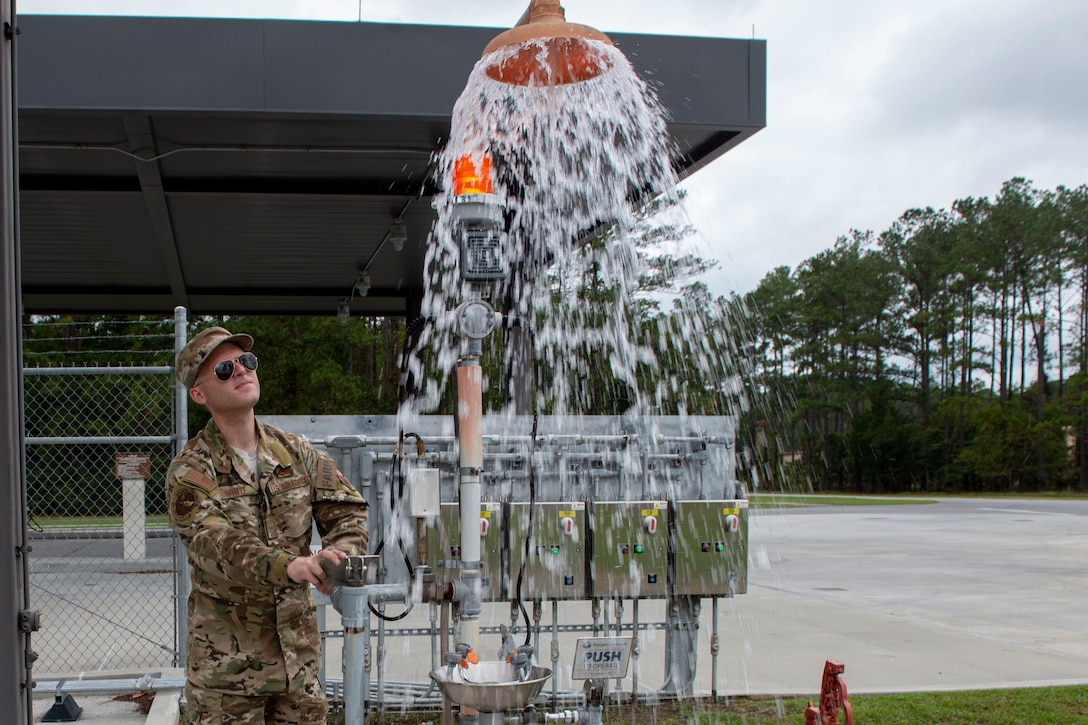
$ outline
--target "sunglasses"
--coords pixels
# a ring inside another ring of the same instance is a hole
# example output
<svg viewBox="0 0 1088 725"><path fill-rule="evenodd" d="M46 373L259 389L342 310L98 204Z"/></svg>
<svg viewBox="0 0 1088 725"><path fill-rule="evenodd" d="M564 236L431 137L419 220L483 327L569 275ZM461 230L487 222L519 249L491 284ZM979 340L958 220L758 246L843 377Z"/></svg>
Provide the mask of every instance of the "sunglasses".
<svg viewBox="0 0 1088 725"><path fill-rule="evenodd" d="M244 368L252 371L256 370L258 366L258 360L255 354L251 352L246 352L234 359L230 359L222 361L216 364L213 369L216 378L222 381L228 381L234 374L236 361L241 364Z"/></svg>

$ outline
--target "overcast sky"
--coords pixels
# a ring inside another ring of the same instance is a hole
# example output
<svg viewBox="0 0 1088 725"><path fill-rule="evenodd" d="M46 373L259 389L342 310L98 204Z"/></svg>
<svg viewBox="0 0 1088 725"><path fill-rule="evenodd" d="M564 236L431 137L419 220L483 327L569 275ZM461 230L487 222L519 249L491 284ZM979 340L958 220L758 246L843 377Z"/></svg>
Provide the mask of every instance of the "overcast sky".
<svg viewBox="0 0 1088 725"><path fill-rule="evenodd" d="M720 261L721 269L707 280L715 294L750 291L767 272L783 264L793 268L854 229L884 231L908 208L931 206L945 209L960 197L995 197L1004 181L1022 175L1044 190L1088 183L1088 0L1075 0L713 0L564 0L568 20L605 31L766 39L768 50L768 127L683 183L689 192L688 213L699 232L706 256ZM19 0L19 13L107 14L310 19L510 27L520 17L528 1L368 0Z"/></svg>

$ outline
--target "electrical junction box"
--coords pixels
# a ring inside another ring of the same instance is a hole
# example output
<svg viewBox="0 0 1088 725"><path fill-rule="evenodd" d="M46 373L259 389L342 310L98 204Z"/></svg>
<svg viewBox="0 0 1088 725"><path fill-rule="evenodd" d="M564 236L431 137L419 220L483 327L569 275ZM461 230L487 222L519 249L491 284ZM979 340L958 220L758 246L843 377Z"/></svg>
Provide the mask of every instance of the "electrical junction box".
<svg viewBox="0 0 1088 725"><path fill-rule="evenodd" d="M675 561L672 591L675 595L725 597L746 593L747 580L749 508L747 499L709 501L674 501L673 514L675 521Z"/></svg>
<svg viewBox="0 0 1088 725"><path fill-rule="evenodd" d="M437 581L446 583L458 580L461 571L462 535L460 524L460 509L458 503L445 503L440 506L440 515L429 521L426 536L426 561L434 573ZM483 601L502 601L501 581L502 577L502 505L497 502L482 502L480 506L481 526L480 535L481 583L481 597Z"/></svg>
<svg viewBox="0 0 1088 725"><path fill-rule="evenodd" d="M419 518L438 517L441 503L440 492L440 471L435 468L421 468L412 467L407 472L407 483L410 515Z"/></svg>
<svg viewBox="0 0 1088 725"><path fill-rule="evenodd" d="M511 600L519 597L517 585L519 571L522 576L520 599L529 601L585 599L587 594L586 583L586 502L536 502L533 507L532 532L529 531L529 503L509 503L509 581L505 590ZM526 540L528 540L528 556L526 556Z"/></svg>
<svg viewBox="0 0 1088 725"><path fill-rule="evenodd" d="M462 231L461 244L461 277L467 281L485 281L503 279L507 276L506 267L502 253L503 235L495 229L466 228Z"/></svg>
<svg viewBox="0 0 1088 725"><path fill-rule="evenodd" d="M661 598L667 595L668 553L668 501L635 501L591 502L589 519L591 541L590 576L591 595L595 597L628 598Z"/></svg>

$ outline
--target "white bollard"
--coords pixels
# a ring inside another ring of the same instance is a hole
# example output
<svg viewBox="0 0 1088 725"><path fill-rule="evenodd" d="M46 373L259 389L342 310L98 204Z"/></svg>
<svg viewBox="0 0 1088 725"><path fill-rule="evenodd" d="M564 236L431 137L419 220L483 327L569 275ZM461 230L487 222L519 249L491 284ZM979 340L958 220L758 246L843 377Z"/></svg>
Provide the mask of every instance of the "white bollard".
<svg viewBox="0 0 1088 725"><path fill-rule="evenodd" d="M150 456L142 453L115 454L115 477L122 481L123 527L123 560L144 560L146 556L145 517L145 482L150 473Z"/></svg>
<svg viewBox="0 0 1088 725"><path fill-rule="evenodd" d="M141 479L123 479L122 483L123 505L123 526L124 560L144 560L146 556L145 515L145 481Z"/></svg>

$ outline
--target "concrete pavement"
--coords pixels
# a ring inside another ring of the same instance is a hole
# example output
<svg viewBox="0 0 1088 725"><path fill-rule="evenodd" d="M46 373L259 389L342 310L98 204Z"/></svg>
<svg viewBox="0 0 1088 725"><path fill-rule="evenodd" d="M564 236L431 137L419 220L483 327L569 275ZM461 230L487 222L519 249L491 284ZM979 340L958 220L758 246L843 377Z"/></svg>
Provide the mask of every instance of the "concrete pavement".
<svg viewBox="0 0 1088 725"><path fill-rule="evenodd" d="M697 693L816 696L825 659L835 659L847 665L843 676L851 694L993 688L1088 683L1088 502L1014 499L944 499L932 504L757 510L751 520L749 589L747 594L719 602L702 601ZM385 653L375 652L387 681L426 681L432 654L428 637L389 638ZM664 633L655 629L640 635L640 656L630 674L637 673L640 693L661 685ZM568 677L576 634L559 636L560 689L579 689ZM560 623L590 622L588 602L561 605ZM638 604L639 622L663 621L663 602L646 600ZM485 610L484 626L509 621L508 605ZM428 627L425 606L392 627ZM87 722L107 698L78 696ZM710 644L715 618L722 645L716 667L711 663ZM331 676L339 676L339 648L333 639L328 658ZM99 722L138 723L146 718L115 715ZM552 643L545 633L538 651L545 661ZM36 717L47 710L53 694L42 692L44 708L35 707ZM621 619L631 622L634 604L626 602ZM542 625L551 624L551 608L546 606ZM334 612L327 626L336 627Z"/></svg>
<svg viewBox="0 0 1088 725"><path fill-rule="evenodd" d="M844 662L850 692L921 691L1088 683L1088 501L1001 499L944 499L935 504L912 506L830 507L762 513L751 537L751 582L749 594L732 602L740 637L749 637L750 655L729 658L734 671L731 692L787 693L806 683L818 688L820 667L827 657Z"/></svg>

